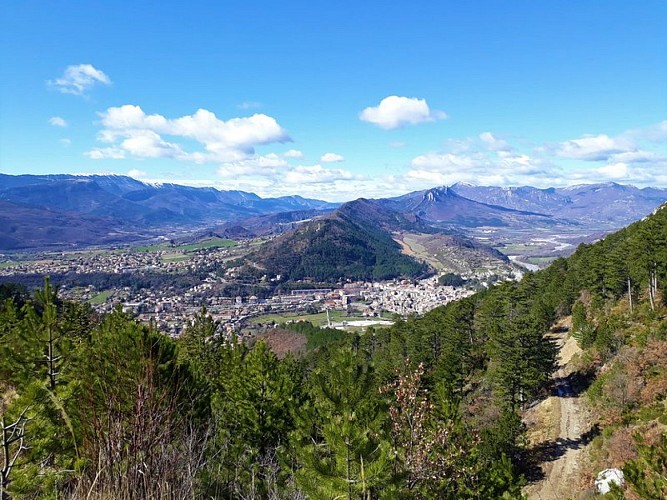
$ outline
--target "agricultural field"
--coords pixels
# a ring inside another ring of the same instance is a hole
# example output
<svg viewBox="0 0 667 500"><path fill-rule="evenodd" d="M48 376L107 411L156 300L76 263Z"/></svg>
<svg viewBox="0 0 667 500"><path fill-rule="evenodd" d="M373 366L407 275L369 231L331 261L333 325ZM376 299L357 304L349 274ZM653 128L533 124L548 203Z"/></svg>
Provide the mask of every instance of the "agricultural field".
<svg viewBox="0 0 667 500"><path fill-rule="evenodd" d="M172 250L186 253L203 249L224 248L229 248L239 245L236 241L225 239L214 237L216 238L210 238L194 243L182 245L178 245L168 242L161 243L153 245L145 245L133 247L129 250L137 252L149 252L168 251Z"/></svg>
<svg viewBox="0 0 667 500"><path fill-rule="evenodd" d="M326 312L320 312L312 314L303 312L299 313L285 312L286 313L271 314L271 313L255 317L249 320L249 324L258 325L277 324L302 321L309 321L314 325L320 327L327 326L328 322ZM366 320L369 318L360 316L350 315L342 311L335 311L333 310L329 312L329 317L332 323L339 323L345 321L357 321Z"/></svg>
<svg viewBox="0 0 667 500"><path fill-rule="evenodd" d="M114 292L114 290L104 290L89 300L90 304L104 304L108 298L112 296Z"/></svg>

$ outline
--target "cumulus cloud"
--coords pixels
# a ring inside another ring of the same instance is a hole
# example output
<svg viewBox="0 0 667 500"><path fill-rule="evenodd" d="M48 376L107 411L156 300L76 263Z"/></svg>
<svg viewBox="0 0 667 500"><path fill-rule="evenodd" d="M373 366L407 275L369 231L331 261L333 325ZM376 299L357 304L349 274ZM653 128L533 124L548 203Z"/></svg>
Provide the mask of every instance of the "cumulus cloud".
<svg viewBox="0 0 667 500"><path fill-rule="evenodd" d="M482 141L481 149L473 148L474 141L466 141L466 148L456 147L454 151L427 153L413 158L410 163L410 168L405 176L407 184L416 189L437 185L449 185L459 182L464 182L480 185L521 185L528 184L540 187L547 187L557 181L562 174L561 169L543 158L520 152L515 152L513 147L506 143L500 144L480 137ZM489 151L488 144L494 145L494 149Z"/></svg>
<svg viewBox="0 0 667 500"><path fill-rule="evenodd" d="M621 162L617 163L609 164L603 167L598 168L597 171L600 174L608 178L615 179L622 179L628 177L628 165L624 163Z"/></svg>
<svg viewBox="0 0 667 500"><path fill-rule="evenodd" d="M224 178L229 178L237 176L274 176L290 165L287 162L274 153L264 155L255 155L246 159L223 163L218 169L218 174Z"/></svg>
<svg viewBox="0 0 667 500"><path fill-rule="evenodd" d="M639 185L667 186L667 152L663 152L664 143L652 144L648 137L655 138L661 133L661 124L636 131L628 131L616 136L587 136L571 141L544 146L504 137L490 131L468 137L447 139L442 150L415 155L406 163L392 163L393 174L370 177L358 174L353 169L329 168L338 166L324 161L327 157L333 160L335 153L326 153L315 166L294 161L303 157L303 152L295 149L273 153L254 152L255 146L290 140L274 119L250 120L254 117L222 120L206 110L178 118L146 114L138 105L110 109L100 115L102 128L98 136L102 146L86 153L90 158L173 158L190 162L216 162L218 176L211 181L195 180L177 182L191 185L214 185L222 189L238 189L255 192L261 196L278 196L295 194L332 201L343 201L363 197L384 197L403 194L409 191L463 182L481 185L555 187L612 180ZM200 169L190 169L184 176L196 177ZM562 150L574 157L561 156ZM164 182L176 182L173 178Z"/></svg>
<svg viewBox="0 0 667 500"><path fill-rule="evenodd" d="M320 161L321 162L327 163L340 162L344 161L344 157L341 155L336 153L328 152L321 156Z"/></svg>
<svg viewBox="0 0 667 500"><path fill-rule="evenodd" d="M415 124L447 118L444 112L430 109L425 99L396 96L394 95L382 99L378 106L365 108L358 117L363 121L372 123L384 129L394 129L402 127L409 124Z"/></svg>
<svg viewBox="0 0 667 500"><path fill-rule="evenodd" d="M239 161L252 157L255 153L255 146L279 142L287 142L291 140L284 129L271 117L264 114L255 114L249 117L233 118L226 121L220 119L211 111L200 109L193 114L171 119L159 114L146 114L139 106L131 105L109 108L100 114L102 129L98 135L99 140L113 145L111 149L116 149L133 156L144 158L171 158L198 163ZM194 140L203 146L203 151L188 152L178 143L163 139L162 134L177 138ZM100 155L89 156L94 159ZM114 157L122 157L114 153Z"/></svg>
<svg viewBox="0 0 667 500"><path fill-rule="evenodd" d="M644 163L667 160L666 156L650 151L636 150L638 151L632 151L615 154L610 157L610 161L616 162L635 163Z"/></svg>
<svg viewBox="0 0 667 500"><path fill-rule="evenodd" d="M317 165L265 170L266 175L261 175L258 170L253 170L258 177L239 177L231 182L244 182L248 185L255 181L264 195L301 194L311 197L336 201L365 197L383 197L403 194L409 191L464 182L480 185L555 187L562 187L575 184L617 181L639 185L667 186L667 155L662 150L663 143L658 147L643 143L660 135L660 126L651 126L639 132L629 131L612 137L595 135L547 146L529 143L525 139L514 141L489 131L469 137L447 139L442 149L413 156L402 173L391 176L370 177L356 176L352 170L329 168L322 162ZM560 156L563 151L573 157ZM401 171L398 164L395 171Z"/></svg>
<svg viewBox="0 0 667 500"><path fill-rule="evenodd" d="M78 65L71 65L66 68L62 77L48 81L48 84L60 92L66 94L83 95L96 84L110 85L112 83L109 77L102 71L89 64L80 64Z"/></svg>
<svg viewBox="0 0 667 500"><path fill-rule="evenodd" d="M324 176L319 169L313 170L318 165L295 167L294 172L288 176L281 172L274 176L244 176L222 177L218 181L188 180L164 180L156 179L155 182L174 182L187 185L208 186L212 185L221 189L234 189L253 192L263 197L272 197L299 194L306 197L338 202L355 199L362 196L374 198L405 193L405 186L391 176L379 178L368 178L350 173L341 175L331 174L332 169L324 169L328 171Z"/></svg>
<svg viewBox="0 0 667 500"><path fill-rule="evenodd" d="M120 144L120 149L133 156L141 158L179 158L187 156L183 150L179 145L165 141L156 133L150 130L137 130L127 135Z"/></svg>
<svg viewBox="0 0 667 500"><path fill-rule="evenodd" d="M601 134L596 136L586 136L582 138L561 142L555 152L556 155L564 158L591 161L601 161L609 159L612 155L635 150L634 145L629 139L621 137L612 138L605 134Z"/></svg>
<svg viewBox="0 0 667 500"><path fill-rule="evenodd" d="M340 180L349 180L355 178L355 175L348 171L343 169L331 169L323 167L320 164L312 166L299 166L287 172L284 178L287 183L292 184L301 184L328 183Z"/></svg>
<svg viewBox="0 0 667 500"><path fill-rule="evenodd" d="M53 126L58 127L64 128L68 125L66 121L66 120L61 117L57 116L52 116L54 117L49 118L48 123Z"/></svg>
<svg viewBox="0 0 667 500"><path fill-rule="evenodd" d="M492 132L483 132L476 137L448 140L444 151L431 152L416 156L410 161L404 184L409 189L420 189L439 184L450 185L460 181L481 185L556 187L612 180L641 185L661 186L667 184L667 154L651 145L661 133L662 123L653 126L624 132L613 137L604 134L587 136L547 146L530 145L524 142L518 146L500 138Z"/></svg>
<svg viewBox="0 0 667 500"><path fill-rule="evenodd" d="M300 159L304 157L304 153L299 150L293 149L291 149L281 155L286 158L296 159Z"/></svg>

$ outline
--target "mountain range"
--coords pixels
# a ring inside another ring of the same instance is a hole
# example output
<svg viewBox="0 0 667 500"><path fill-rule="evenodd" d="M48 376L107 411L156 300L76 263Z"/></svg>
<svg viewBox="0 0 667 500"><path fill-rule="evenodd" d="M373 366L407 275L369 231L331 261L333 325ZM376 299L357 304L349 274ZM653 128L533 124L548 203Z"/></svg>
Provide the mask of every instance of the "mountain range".
<svg viewBox="0 0 667 500"><path fill-rule="evenodd" d="M579 185L563 188L540 189L528 186L516 187L507 187L477 186L461 183L454 184L450 189L460 196L488 205L499 206L510 209L545 214L561 220L575 222L581 225L593 224L602 227L614 229L620 228L646 215L667 199L667 189L651 188L640 188L611 182L602 184Z"/></svg>
<svg viewBox="0 0 667 500"><path fill-rule="evenodd" d="M213 228L228 236L243 237L279 233L295 229L308 220L321 217L337 208L339 204L295 196L264 198L250 192L191 187L172 184L153 184L118 175L0 175L0 250L121 243L144 239L178 229L193 231ZM379 225L389 226L389 219L416 232L448 231L454 233L470 228L485 227L528 229L535 228L575 227L605 230L619 228L646 215L667 198L667 189L633 187L613 183L542 189L527 186L512 188L474 186L460 183L449 187L444 186L414 192L396 197L377 200L372 204L342 205L353 211L363 205L363 216L371 216Z"/></svg>
<svg viewBox="0 0 667 500"><path fill-rule="evenodd" d="M296 196L273 198L262 198L253 193L233 190L225 191L212 188L199 188L170 184L154 184L144 183L125 176L105 175L80 176L66 175L25 175L15 176L0 174L0 200L3 208L0 220L6 222L0 229L0 249L8 249L120 243L142 239L174 227L189 228L213 226L222 222L266 214L302 210L331 210L338 205L318 200L311 200Z"/></svg>
<svg viewBox="0 0 667 500"><path fill-rule="evenodd" d="M539 224L544 225L552 225L558 223L572 223L567 221L561 221L546 213L532 212L519 207L513 208L479 201L460 195L450 187L444 186L426 190L413 192L399 197L381 200L382 205L390 208L397 212L414 214L429 223L437 226L468 227L491 226L510 226L515 227Z"/></svg>

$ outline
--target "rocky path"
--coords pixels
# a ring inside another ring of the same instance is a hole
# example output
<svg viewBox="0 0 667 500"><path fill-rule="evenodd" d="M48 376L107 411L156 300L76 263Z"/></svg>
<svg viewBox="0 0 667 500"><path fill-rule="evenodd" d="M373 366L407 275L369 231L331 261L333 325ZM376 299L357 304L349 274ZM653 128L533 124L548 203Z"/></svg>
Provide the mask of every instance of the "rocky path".
<svg viewBox="0 0 667 500"><path fill-rule="evenodd" d="M567 325L560 325L553 337L559 346L559 367L554 376L555 394L533 408L535 415L543 414L541 419L533 417L552 429L546 429L546 439L533 443L532 449L541 459L542 478L526 487L524 493L531 499L554 500L577 499L580 494L579 467L582 454L594 435L594 430L590 428L588 417L574 382L577 374L573 372L570 362L574 354L581 352L574 339L568 335Z"/></svg>

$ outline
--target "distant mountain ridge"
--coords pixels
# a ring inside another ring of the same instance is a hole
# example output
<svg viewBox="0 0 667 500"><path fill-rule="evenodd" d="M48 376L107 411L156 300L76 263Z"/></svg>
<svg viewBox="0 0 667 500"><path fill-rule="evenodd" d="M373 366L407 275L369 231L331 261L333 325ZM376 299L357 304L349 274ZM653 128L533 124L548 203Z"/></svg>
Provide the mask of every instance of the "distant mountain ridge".
<svg viewBox="0 0 667 500"><path fill-rule="evenodd" d="M0 228L0 249L45 247L63 245L85 245L111 243L146 236L146 232L174 226L185 227L210 226L249 217L294 210L330 210L339 205L319 200L312 200L296 196L262 198L255 194L236 190L224 191L209 187L200 188L170 184L148 184L125 176L107 175L76 176L72 175L26 175L16 176L0 174L0 201L21 207L23 211L8 212L5 216L18 224L30 229L29 237L9 233L7 227ZM52 231L52 225L39 223L38 211L44 211L57 218L63 227L82 228L81 220L88 220L97 230L85 235L84 230ZM120 230L123 238L115 237Z"/></svg>
<svg viewBox="0 0 667 500"><path fill-rule="evenodd" d="M147 222L153 224L158 222L171 223L203 222L214 220L231 220L241 217L301 209L332 209L339 205L317 200L311 200L296 196L273 198L262 198L255 194L236 190L223 191L210 187L199 188L174 184L156 184L144 183L125 176L107 175L75 176L71 175L15 176L0 174L0 200L46 209L78 212L95 216L110 216L135 223Z"/></svg>
<svg viewBox="0 0 667 500"><path fill-rule="evenodd" d="M177 228L190 230L219 228L222 233L248 237L253 235L276 234L294 229L313 217L319 217L337 208L340 204L294 196L263 198L249 192L172 184L153 184L118 175L0 175L0 201L5 203L4 218L8 223L0 227L0 249L39 248L102 244L134 240ZM438 231L458 232L477 227L494 227L526 230L567 226L606 230L620 228L646 215L667 199L667 188L639 188L613 183L542 189L527 186L506 188L458 183L450 187L444 186L409 193L396 197L343 205L340 218L348 211L357 211L354 217L365 216L384 226L402 225L405 230L421 232ZM53 227L62 227L63 231L54 231Z"/></svg>
<svg viewBox="0 0 667 500"><path fill-rule="evenodd" d="M537 222L548 225L559 222L549 215L475 200L459 194L451 188L444 186L410 193L398 197L381 200L383 205L402 213L411 213L432 224L470 227L489 226L531 225Z"/></svg>
<svg viewBox="0 0 667 500"><path fill-rule="evenodd" d="M541 189L528 186L513 187L476 186L463 183L454 184L449 189L461 196L481 203L500 206L516 210L536 212L551 216L558 219L576 221L581 224L601 223L607 227L620 228L651 212L655 207L667 199L667 189L655 188L639 188L632 186L613 183L579 185L563 188L553 188Z"/></svg>

